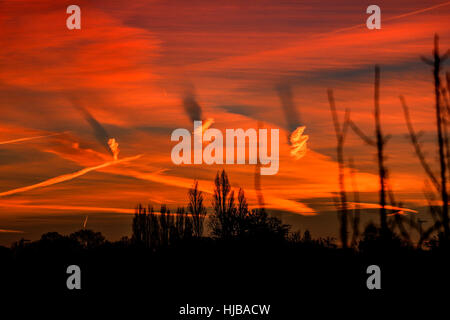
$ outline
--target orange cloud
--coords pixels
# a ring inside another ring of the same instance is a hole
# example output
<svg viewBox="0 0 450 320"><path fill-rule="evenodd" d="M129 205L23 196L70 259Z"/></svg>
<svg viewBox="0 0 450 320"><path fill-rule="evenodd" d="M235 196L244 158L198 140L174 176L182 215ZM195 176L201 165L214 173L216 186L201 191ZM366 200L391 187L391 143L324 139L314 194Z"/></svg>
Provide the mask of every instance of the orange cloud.
<svg viewBox="0 0 450 320"><path fill-rule="evenodd" d="M373 81L371 65L379 62L382 68L381 105L383 131L393 135L387 146L390 182L398 200L420 206L423 176L408 141L402 137L406 130L397 96L401 93L407 95L416 128L427 132L425 138L431 141L434 127L431 71L415 63L419 55L430 54L433 34L439 32L442 45L449 42L448 21L450 17L450 7L434 0L426 8L418 1L384 4L382 30L369 32L358 24L364 22L364 11L345 1L338 4L326 0L330 13L305 3L268 1L255 4L232 0L226 4L204 1L192 3L176 2L179 12L174 16L173 6L163 2L134 1L126 4L121 1L79 1L83 14L82 31L69 31L65 26L66 12L49 0L24 3L18 7L13 0L0 3L0 27L4 35L0 39L0 103L2 110L0 127L1 154L0 175L5 189L3 196L15 194L14 198L26 202L8 207L16 214L45 210L88 211L130 213L137 202L169 203L174 206L185 204L187 190L196 178L209 200L214 188L212 181L218 170L226 169L234 188L244 187L251 207L257 205L253 166L174 166L170 159L170 132L178 127L193 128L183 109L181 98L186 82L195 84L199 104L207 117L215 119L214 127L220 129L257 127L257 120L269 128L283 129L287 127L274 87L281 79L291 83L297 106L309 137L307 154L296 162L291 156L287 130L280 137L280 171L275 177L261 177L261 188L267 208L305 215L321 214L310 202L328 203L338 189L334 134L325 91L328 86L335 88L337 105L340 109L351 108L351 118L370 135L373 131ZM378 183L372 151L350 132L345 147L346 156L354 157L357 168L355 175L359 191L368 203L376 197ZM91 129L70 102L75 96L120 143L120 155L142 154L141 158L116 167L95 139ZM66 134L38 140L39 136L68 130ZM63 176L74 164L84 169ZM31 141L25 145L10 143L14 142ZM352 192L351 184L347 180L347 191ZM12 213L8 209L0 218ZM267 10L273 13L267 21Z"/></svg>

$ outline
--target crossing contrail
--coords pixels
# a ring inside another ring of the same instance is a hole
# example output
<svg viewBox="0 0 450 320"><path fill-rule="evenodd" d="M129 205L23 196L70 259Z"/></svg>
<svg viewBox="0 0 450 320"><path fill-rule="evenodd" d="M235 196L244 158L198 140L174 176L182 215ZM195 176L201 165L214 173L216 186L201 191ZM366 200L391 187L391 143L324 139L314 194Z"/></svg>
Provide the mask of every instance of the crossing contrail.
<svg viewBox="0 0 450 320"><path fill-rule="evenodd" d="M53 134L45 135L29 137L16 139L4 141L0 141L0 145L16 143L27 141L31 140L44 138L58 135L65 134L63 133L55 133Z"/></svg>
<svg viewBox="0 0 450 320"><path fill-rule="evenodd" d="M98 170L112 165L124 162L135 160L141 157L141 155L136 155L138 156L129 157L118 160L110 161L97 166L89 167L83 169L73 173L63 175L49 179L39 183L24 187L14 189L0 193L0 197L21 193L31 190L52 185L73 179L86 174L92 171Z"/></svg>
<svg viewBox="0 0 450 320"><path fill-rule="evenodd" d="M56 205L46 204L48 205L34 204L12 203L6 201L0 202L0 207L5 208L14 208L33 209L37 209L54 210L58 211L62 210L67 211L76 211L101 212L112 213L131 214L136 213L134 209L123 208L105 207L83 206L62 205L54 204Z"/></svg>

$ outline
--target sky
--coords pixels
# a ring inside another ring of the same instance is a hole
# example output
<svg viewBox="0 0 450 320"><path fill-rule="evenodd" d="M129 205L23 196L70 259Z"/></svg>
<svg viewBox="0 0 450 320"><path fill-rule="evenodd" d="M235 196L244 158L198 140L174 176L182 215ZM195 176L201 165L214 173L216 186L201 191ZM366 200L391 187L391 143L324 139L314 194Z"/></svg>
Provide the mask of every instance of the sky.
<svg viewBox="0 0 450 320"><path fill-rule="evenodd" d="M0 244L7 245L21 238L36 240L43 232L56 231L64 234L79 230L88 215L87 227L100 231L113 240L130 233L132 215L138 202L157 207L164 203L172 210L187 204L187 191L197 179L210 207L214 178L218 170L226 169L233 188L243 188L251 206L258 206L254 182L255 165L174 165L169 157L176 142L170 140L171 133L179 127L193 131L193 123L182 102L189 96L201 107L202 119L215 119L212 127L224 131L229 128L280 129L280 166L277 175L259 177L266 208L298 230L310 229L313 236L337 236L338 225L333 201L337 186L336 140L327 98L327 88L333 88L340 119L349 108L350 117L369 137L374 135L373 104L374 64L381 67L381 108L383 133L392 135L386 149L391 185L397 200L427 219L423 193L425 177L409 143L399 95L405 95L416 130L421 132L427 156L435 167L436 159L432 72L419 58L431 55L434 34L438 32L442 51L449 48L450 1L377 1L381 11L381 30L370 30L365 26L367 1L285 1L263 0L253 3L246 1L191 1L103 0L91 1L9 0L0 2ZM345 143L346 162L351 157L355 164L355 179L362 203L377 204L377 171L374 149L350 132ZM309 136L306 155L300 159L292 158L288 139L293 118L285 115L279 95L280 85L291 89L298 122ZM68 30L66 8L74 3L81 7L81 30ZM118 145L119 153L116 161L107 143L112 137ZM376 209L366 209L362 221L377 220Z"/></svg>

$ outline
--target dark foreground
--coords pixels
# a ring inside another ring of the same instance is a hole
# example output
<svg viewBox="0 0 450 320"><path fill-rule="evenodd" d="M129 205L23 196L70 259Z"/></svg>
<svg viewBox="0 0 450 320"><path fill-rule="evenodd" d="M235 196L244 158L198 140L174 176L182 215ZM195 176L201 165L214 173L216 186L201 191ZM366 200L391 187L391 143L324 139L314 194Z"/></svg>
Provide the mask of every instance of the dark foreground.
<svg viewBox="0 0 450 320"><path fill-rule="evenodd" d="M409 247L381 245L377 242L361 245L359 250L343 250L323 242L312 240L273 242L233 240L194 239L172 246L156 250L135 245L127 241L81 244L66 238L50 238L31 243L17 243L11 248L0 247L1 275L2 291L15 299L30 297L54 302L87 301L132 301L135 309L139 307L138 301L144 301L148 315L160 315L156 319L207 319L206 315L180 315L181 306L214 306L217 310L209 319L284 319L297 315L312 302L345 301L351 305L364 300L401 298L410 297L414 300L446 289L450 285L448 251L441 248L430 250L420 250ZM270 305L269 315L223 315L223 305L256 305ZM378 265L381 270L381 289L368 290L366 283L369 274L365 272L369 265ZM81 289L68 290L66 283L69 276L66 272L68 265L78 265L81 270ZM118 307L113 304L109 308Z"/></svg>

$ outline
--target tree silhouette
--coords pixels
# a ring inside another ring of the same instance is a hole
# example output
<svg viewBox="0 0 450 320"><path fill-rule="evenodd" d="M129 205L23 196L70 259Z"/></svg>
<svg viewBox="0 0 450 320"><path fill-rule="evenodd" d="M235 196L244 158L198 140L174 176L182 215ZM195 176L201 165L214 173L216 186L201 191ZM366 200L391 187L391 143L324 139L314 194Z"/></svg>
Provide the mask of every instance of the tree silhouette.
<svg viewBox="0 0 450 320"><path fill-rule="evenodd" d="M339 196L340 201L336 205L340 223L340 235L343 249L348 247L348 233L347 229L348 219L347 196L345 188L345 175L344 152L344 144L350 119L350 113L348 109L346 109L344 122L341 129L336 109L334 96L332 90L328 90L328 98L337 140L337 155L339 170L338 178L340 191Z"/></svg>
<svg viewBox="0 0 450 320"><path fill-rule="evenodd" d="M448 98L446 94L449 91L450 81L447 73L447 89L443 88L440 75L442 64L448 57L450 50L441 56L439 52L439 38L437 33L434 38L433 60L423 57L422 60L433 67L432 71L433 75L434 85L436 126L439 166L439 179L425 158L419 139L419 135L414 130L405 98L400 95L400 100L403 108L405 120L407 125L411 142L418 158L435 191L429 189L424 193L429 203L429 208L434 224L424 231L420 228L420 236L419 245L429 237L435 231L443 230L443 235L437 238L448 241L450 237L450 225L448 213L448 209L447 170L450 166L450 153L449 140L447 126L450 121L450 109L442 107L442 100L446 107L448 106ZM441 209L432 205L432 200L435 198L434 191L440 194L440 199L442 203Z"/></svg>
<svg viewBox="0 0 450 320"><path fill-rule="evenodd" d="M275 217L271 217L267 214L266 210L262 208L252 210L246 214L241 223L242 227L240 228L241 232L240 237L241 238L249 239L255 241L271 242L276 241L283 241L287 239L289 233L290 225L283 224L281 220Z"/></svg>
<svg viewBox="0 0 450 320"><path fill-rule="evenodd" d="M138 245L141 245L146 247L150 247L150 219L147 214L147 210L140 203L135 209L135 213L132 224L132 242Z"/></svg>
<svg viewBox="0 0 450 320"><path fill-rule="evenodd" d="M214 213L211 218L210 225L213 235L223 239L230 239L233 235L235 231L235 216L236 210L234 194L232 190L225 170L220 173L218 172L214 181L215 187L212 204L213 205Z"/></svg>
<svg viewBox="0 0 450 320"><path fill-rule="evenodd" d="M283 240L287 238L290 226L283 224L280 219L273 217L269 217L264 208L254 209L249 212L247 201L243 190L239 188L237 205L235 202L234 193L231 188L226 172L224 170L220 173L217 173L215 180L215 190L213 200L214 213L211 217L210 224L213 236L225 240L235 239L246 240Z"/></svg>
<svg viewBox="0 0 450 320"><path fill-rule="evenodd" d="M423 57L422 60L433 67L433 73L435 97L435 102L436 124L438 140L438 150L440 169L440 191L443 203L442 208L442 221L445 239L448 240L450 235L450 229L448 213L448 202L447 179L446 171L447 167L445 155L443 129L443 113L441 103L441 84L440 75L442 63L447 59L449 51L441 57L439 50L439 38L437 33L434 38L433 61Z"/></svg>
<svg viewBox="0 0 450 320"><path fill-rule="evenodd" d="M167 209L166 205L162 204L160 209L159 222L159 226L158 223L154 224L156 229L159 229L159 233L154 234L157 236L159 234L160 238L156 240L163 246L166 247L169 245L169 238L171 227L173 224L173 217L170 213L170 210ZM155 215L151 215L152 219Z"/></svg>
<svg viewBox="0 0 450 320"><path fill-rule="evenodd" d="M238 202L236 210L236 217L235 226L237 235L240 236L244 235L246 233L248 226L248 222L249 214L248 205L246 200L244 191L240 188L238 194Z"/></svg>
<svg viewBox="0 0 450 320"><path fill-rule="evenodd" d="M203 227L204 221L206 214L206 209L203 203L204 199L203 194L198 188L198 183L199 182L195 181L193 186L188 192L189 201L188 208L189 214L191 215L194 234L197 237L201 237L203 233Z"/></svg>
<svg viewBox="0 0 450 320"><path fill-rule="evenodd" d="M350 120L349 124L353 131L364 141L369 145L375 147L377 152L378 177L379 179L379 197L380 211L379 209L380 218L381 236L385 236L388 237L389 233L389 229L387 219L386 200L387 192L386 188L387 182L387 169L385 163L385 147L390 137L389 135L384 135L381 128L381 117L379 100L380 92L380 68L377 64L374 69L375 73L374 82L374 110L375 132L375 140L366 135L354 122Z"/></svg>
<svg viewBox="0 0 450 320"><path fill-rule="evenodd" d="M191 217L190 219L187 213L183 207L179 207L177 210L176 219L175 223L176 237L181 240L183 240L191 238L194 233L193 228L193 223Z"/></svg>
<svg viewBox="0 0 450 320"><path fill-rule="evenodd" d="M132 235L131 242L135 245L155 250L161 247L167 247L182 240L192 237L193 232L192 221L189 217L184 208L178 208L176 213L171 213L169 209L163 204L160 209L159 213L154 212L153 207L149 205L147 209L140 204L136 207L136 211L132 223Z"/></svg>

